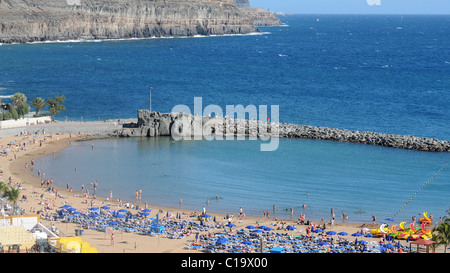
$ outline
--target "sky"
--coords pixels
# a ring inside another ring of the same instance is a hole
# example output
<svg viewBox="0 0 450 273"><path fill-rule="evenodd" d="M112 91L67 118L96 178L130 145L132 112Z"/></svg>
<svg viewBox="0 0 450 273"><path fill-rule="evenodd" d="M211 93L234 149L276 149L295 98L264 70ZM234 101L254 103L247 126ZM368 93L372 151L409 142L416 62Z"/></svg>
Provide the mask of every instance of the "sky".
<svg viewBox="0 0 450 273"><path fill-rule="evenodd" d="M274 12L279 12L299 14L450 14L450 0L249 0L252 7L257 8L269 9Z"/></svg>

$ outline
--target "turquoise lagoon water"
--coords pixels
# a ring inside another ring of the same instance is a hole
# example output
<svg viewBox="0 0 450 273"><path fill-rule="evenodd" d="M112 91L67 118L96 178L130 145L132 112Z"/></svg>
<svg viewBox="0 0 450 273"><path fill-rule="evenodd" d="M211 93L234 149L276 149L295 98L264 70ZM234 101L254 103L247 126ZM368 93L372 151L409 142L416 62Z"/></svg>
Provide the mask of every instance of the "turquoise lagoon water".
<svg viewBox="0 0 450 273"><path fill-rule="evenodd" d="M199 211L205 206L208 211L237 214L241 206L247 215L263 216L263 211L270 211L273 217L290 218L290 208L294 209L295 219L303 212L309 219L330 219L330 209L334 208L338 222L343 210L349 217L349 221L370 221L372 213L380 219L394 216L404 203L450 159L450 153L434 153L405 150L358 144L298 139L280 139L279 148L272 152L260 152L260 146L263 141L250 140L174 141L168 137L117 139L76 142L69 148L59 153L37 160L35 168L46 172L46 178L53 178L56 184L65 187L67 181L75 191L80 191L82 184L92 193L91 181L99 180L98 195L107 197L112 190L113 197L132 202L135 198L136 190L143 190L142 202L147 201L151 206L162 205L179 209L181 197L183 208ZM410 220L412 216L427 212L437 218L443 216L449 207L450 169L444 169L429 182L398 214L396 220ZM90 146L94 142L94 151ZM276 213L272 212L276 204Z"/></svg>

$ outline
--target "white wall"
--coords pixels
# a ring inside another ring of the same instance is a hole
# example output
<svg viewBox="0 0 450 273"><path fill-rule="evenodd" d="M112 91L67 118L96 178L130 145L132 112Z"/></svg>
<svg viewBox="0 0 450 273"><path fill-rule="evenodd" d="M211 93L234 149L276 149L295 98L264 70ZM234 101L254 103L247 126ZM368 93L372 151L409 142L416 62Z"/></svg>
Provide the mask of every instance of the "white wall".
<svg viewBox="0 0 450 273"><path fill-rule="evenodd" d="M45 117L30 118L26 118L15 120L8 120L0 121L0 129L11 128L23 127L29 125L34 125L38 123L43 123L52 121L50 116L43 116Z"/></svg>

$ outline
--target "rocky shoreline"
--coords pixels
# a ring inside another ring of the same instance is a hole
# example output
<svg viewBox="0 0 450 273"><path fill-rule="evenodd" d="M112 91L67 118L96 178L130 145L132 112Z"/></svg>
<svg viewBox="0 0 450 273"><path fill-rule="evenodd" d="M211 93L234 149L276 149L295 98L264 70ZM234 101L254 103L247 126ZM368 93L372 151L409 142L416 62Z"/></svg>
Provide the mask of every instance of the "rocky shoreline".
<svg viewBox="0 0 450 273"><path fill-rule="evenodd" d="M298 138L346 142L375 145L393 148L435 152L450 152L450 141L421 137L403 135L341 129L284 123L267 122L254 120L199 117L188 114L178 113L167 113L151 112L147 110L138 110L138 118L136 123L132 122L124 125L121 129L114 130L111 136L126 137L139 137L172 136L173 131L179 136L195 136L200 134L203 136L235 136L256 137L265 138L269 137L290 138Z"/></svg>

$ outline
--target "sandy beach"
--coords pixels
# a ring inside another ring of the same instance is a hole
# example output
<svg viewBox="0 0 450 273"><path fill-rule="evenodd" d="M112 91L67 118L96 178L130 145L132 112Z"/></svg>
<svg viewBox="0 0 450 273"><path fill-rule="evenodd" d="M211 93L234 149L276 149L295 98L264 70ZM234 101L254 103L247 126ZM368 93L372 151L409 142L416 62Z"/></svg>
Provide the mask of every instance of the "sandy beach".
<svg viewBox="0 0 450 273"><path fill-rule="evenodd" d="M49 134L36 136L32 134L23 136L13 136L0 138L0 146L3 151L13 140L15 146L22 147L14 151L13 146L6 156L0 156L1 180L8 184L21 186L20 196L24 195L28 198L17 202L19 206L27 214L35 214L39 211L43 214L55 212L58 207L68 204L80 210L87 210L91 205L99 207L105 205L109 205L113 211L123 208L126 202L137 204L135 200L107 200L106 196L84 197L81 192L67 190L65 187L55 187L56 192L52 193L46 190L49 186L41 186L41 181L32 165L32 161L44 156L58 152L70 146L72 142L87 139L91 136L80 134ZM203 251L188 249L187 246L196 239L194 234L180 239L170 239L163 236L149 236L128 232L115 235L115 242L112 243L110 235L99 231L84 229L83 240L88 242L91 246L96 247L99 253L197 253ZM265 225L274 227L281 226L282 221L286 225L294 225L297 230L274 230L274 232L280 232L292 235L305 235L307 226L298 224L296 220L282 219L272 219L253 217L237 218L239 212L235 212L235 216L231 222L236 225L235 230L242 229L249 225ZM360 231L362 227L375 228L371 223L342 223L337 220L331 228L327 222L327 230L333 230L337 232L346 232L350 235L340 237L355 240L350 234ZM48 227L54 225L61 232L61 236L75 236L75 229L80 228L77 224L46 220L41 218L41 222ZM158 212L162 215L169 211L174 215L179 213L182 219L197 220L189 215L195 211L178 208L171 208L148 206L152 210L149 217L155 217ZM228 223L225 215L207 211L211 216L216 217L218 222ZM214 229L203 233L222 233L224 229ZM364 238L364 240L380 242L380 238ZM145 204L139 203L141 209ZM323 221L315 224L323 225ZM114 194L120 197L120 192ZM101 187L108 187L104 183ZM409 245L404 241L402 245ZM194 213L200 214L201 210ZM46 171L41 169L41 173ZM138 210L133 210L134 214Z"/></svg>

